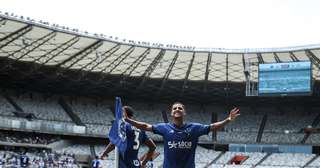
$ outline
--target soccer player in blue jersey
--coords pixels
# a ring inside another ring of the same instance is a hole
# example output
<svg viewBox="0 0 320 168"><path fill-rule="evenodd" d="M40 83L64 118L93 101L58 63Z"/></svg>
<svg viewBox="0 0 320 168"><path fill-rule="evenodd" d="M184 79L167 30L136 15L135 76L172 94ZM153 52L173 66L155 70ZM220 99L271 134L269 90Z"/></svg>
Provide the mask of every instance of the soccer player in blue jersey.
<svg viewBox="0 0 320 168"><path fill-rule="evenodd" d="M198 138L202 135L208 134L211 131L221 128L234 119L240 115L238 107L231 110L229 116L225 120L207 125L196 123L184 123L184 117L186 113L184 105L180 102L175 102L172 106L171 115L173 119L173 123L161 123L153 125L143 122L136 121L130 118L125 118L126 121L138 128L143 130L152 132L163 136L164 144L164 159L163 168L195 168L195 152L198 141Z"/></svg>
<svg viewBox="0 0 320 168"><path fill-rule="evenodd" d="M147 161L151 159L156 148L155 144L152 139L151 139L146 135L145 131L138 129L130 124L126 122L126 130L127 144L127 148L125 152L123 158L120 154L119 164L119 168L138 168L143 167L146 165ZM143 144L147 145L149 149L147 153L145 158L141 161L138 159L138 151L141 144ZM132 118L134 114L134 110L129 106L123 106L123 116L126 118ZM108 156L108 153L112 151L115 147L115 145L110 142L109 143L100 157L102 159L107 156Z"/></svg>

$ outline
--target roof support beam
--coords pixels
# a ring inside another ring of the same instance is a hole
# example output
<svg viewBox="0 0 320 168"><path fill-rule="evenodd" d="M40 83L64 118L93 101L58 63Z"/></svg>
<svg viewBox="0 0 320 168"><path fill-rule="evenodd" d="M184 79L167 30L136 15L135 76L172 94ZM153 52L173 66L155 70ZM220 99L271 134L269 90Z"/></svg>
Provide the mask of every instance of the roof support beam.
<svg viewBox="0 0 320 168"><path fill-rule="evenodd" d="M99 56L104 58L99 61L97 61L98 59L98 57L97 57L93 60L84 66L80 69L78 70L81 70L87 68L89 65L94 64L96 64L90 68L89 67L90 71L91 71L100 64L106 60L106 59L120 48L120 43L117 44L110 49L101 54L101 56Z"/></svg>
<svg viewBox="0 0 320 168"><path fill-rule="evenodd" d="M101 74L105 73L105 70L112 65L114 65L116 61L120 59L120 58L124 56L125 59L128 55L130 55L134 50L135 46L131 45L133 46L131 46L124 52L120 55L111 63L107 65L106 64L104 69L103 67L103 70L100 71ZM108 77L104 75L100 75L103 76L97 81L100 82L107 78ZM107 74L111 74L109 73L118 65L116 65L108 72L107 73ZM120 62L124 60L123 58Z"/></svg>
<svg viewBox="0 0 320 168"><path fill-rule="evenodd" d="M120 43L118 44L108 51L103 54L104 55L104 59L100 61L101 62L97 64L90 69L91 70L95 69L97 66L102 64L107 59L121 48L121 44ZM106 68L104 68L100 71L99 72L101 75L103 72L107 67L108 66L103 66Z"/></svg>
<svg viewBox="0 0 320 168"><path fill-rule="evenodd" d="M152 62L145 71L142 75L142 79L143 78L137 90L141 89L147 79L148 78L149 78L152 73L159 63L160 61L163 57L166 51L167 50L161 49L157 56L156 56Z"/></svg>
<svg viewBox="0 0 320 168"><path fill-rule="evenodd" d="M229 109L229 75L228 77L229 69L229 54L227 54L226 57L226 84L224 89L225 93L225 101L227 109Z"/></svg>
<svg viewBox="0 0 320 168"><path fill-rule="evenodd" d="M55 48L47 52L38 58L33 61L35 62L39 62L41 63L41 66L36 66L27 74L31 75L36 72L36 71L42 67L51 60L55 57L59 55L61 53L66 50L79 40L79 37L75 37L71 39L64 43L63 43ZM40 61L40 59L46 59L45 61L41 62Z"/></svg>
<svg viewBox="0 0 320 168"><path fill-rule="evenodd" d="M229 54L226 54L226 81L228 84L229 79L228 75L229 71L229 59L228 61Z"/></svg>
<svg viewBox="0 0 320 168"><path fill-rule="evenodd" d="M305 50L306 55L310 60L313 64L319 68L320 68L320 59L313 54L310 50Z"/></svg>
<svg viewBox="0 0 320 168"><path fill-rule="evenodd" d="M206 67L205 78L204 83L203 92L207 92L207 88L209 75L210 71L210 66L212 57L212 53L210 52L209 51L208 55Z"/></svg>
<svg viewBox="0 0 320 168"><path fill-rule="evenodd" d="M150 50L152 49L148 48L132 63L122 74L122 75L126 74L129 70L130 70L130 71L127 76L130 76L132 73L140 64L146 57L150 52Z"/></svg>
<svg viewBox="0 0 320 168"><path fill-rule="evenodd" d="M105 57L103 59L98 62L97 61L98 58L96 58L89 63L87 64L83 67L78 70L79 75L80 74L77 79L77 81L81 81L82 79L86 79L85 78L89 73L91 71L99 65L103 63L104 63L104 61L117 51L120 49L121 44L119 43L117 44L110 49L106 51L102 54L101 53L101 57ZM86 71L82 70L92 64L96 64L94 66L90 67L88 71ZM99 74L102 75L103 73L103 71L100 71ZM100 79L102 79L101 77ZM106 69L106 66L105 67ZM100 83L100 80L99 81Z"/></svg>
<svg viewBox="0 0 320 168"><path fill-rule="evenodd" d="M250 65L246 65L250 63L246 63L245 54L242 54L242 63L244 71L243 71L246 78L247 81L247 79L250 74L248 73L250 73L248 68L250 67L246 67Z"/></svg>
<svg viewBox="0 0 320 168"><path fill-rule="evenodd" d="M0 27L1 27L6 24L6 19L2 18L0 18Z"/></svg>
<svg viewBox="0 0 320 168"><path fill-rule="evenodd" d="M159 97L165 85L172 70L179 55L179 51L177 51L174 58L173 59L168 68L163 78L160 88L156 94L156 97Z"/></svg>
<svg viewBox="0 0 320 168"><path fill-rule="evenodd" d="M145 58L150 52L150 50L152 49L148 48L132 63L124 72L121 73L120 78L121 76L120 82L121 84L126 83L126 79L131 76L131 74L139 65ZM128 73L126 72L131 71Z"/></svg>
<svg viewBox="0 0 320 168"><path fill-rule="evenodd" d="M31 25L27 25L27 26L21 28L0 39L0 49L8 45L8 44L22 36L32 30L32 26Z"/></svg>
<svg viewBox="0 0 320 168"><path fill-rule="evenodd" d="M246 66L245 55L245 54L242 54L242 62L243 68L244 70Z"/></svg>
<svg viewBox="0 0 320 168"><path fill-rule="evenodd" d="M195 56L195 52L193 52L192 58L190 62L187 70L186 75L184 79L184 84L183 82L182 90L180 94L180 98L182 96L184 92L187 87L188 78L190 74L191 70L194 60Z"/></svg>
<svg viewBox="0 0 320 168"><path fill-rule="evenodd" d="M107 65L105 65L105 69L104 67L100 72L100 73L104 73L104 72L107 68L113 64L124 55L129 54L133 51L134 46L130 46L130 48L129 48L120 55L111 63ZM109 56L110 56L117 51L118 49L116 51L112 52L112 54L110 52Z"/></svg>
<svg viewBox="0 0 320 168"><path fill-rule="evenodd" d="M15 57L16 59L16 61L18 61L22 58L27 55L35 49L39 47L50 40L56 36L56 32L54 31L53 31L48 34L34 41L29 45L25 46L21 49L20 50L15 52L9 55ZM14 56L17 55L19 55L17 54L22 54L18 57Z"/></svg>
<svg viewBox="0 0 320 168"><path fill-rule="evenodd" d="M44 54L40 57L37 59L35 60L37 61L44 57L46 57L51 56L42 64L46 64L47 63L54 58L58 56L64 51L65 51L73 45L79 41L79 37L77 36L75 36L75 37L69 40L64 43L63 43L50 51Z"/></svg>
<svg viewBox="0 0 320 168"><path fill-rule="evenodd" d="M55 66L59 67L66 64L67 62L68 64L71 60L72 63L66 66L68 67L65 68L69 68L71 67L78 62L83 58L89 54L91 53L102 45L103 41L102 40L98 40L96 41L90 45L86 47L82 50L79 51L73 55L66 59L60 63Z"/></svg>
<svg viewBox="0 0 320 168"><path fill-rule="evenodd" d="M8 55L7 57L14 57L15 59L14 61L9 63L5 66L2 67L1 70L5 69L10 66L15 62L17 62L22 58L27 55L35 49L37 48L51 39L56 36L56 32L54 31L42 37L41 38L34 41L29 45L25 46L19 50L16 51Z"/></svg>
<svg viewBox="0 0 320 168"><path fill-rule="evenodd" d="M263 58L261 54L262 53L257 53L257 57L259 64L263 64L264 62Z"/></svg>
<svg viewBox="0 0 320 168"><path fill-rule="evenodd" d="M111 64L108 66L114 65L113 68L111 68L109 72L106 73L108 74L112 73L114 69L120 65L135 49L135 46L131 46L130 50L125 54L121 55L124 57L116 64L114 64L115 62L121 58L122 57L119 57Z"/></svg>
<svg viewBox="0 0 320 168"><path fill-rule="evenodd" d="M294 53L290 51L289 53L292 60L295 62L299 61L299 59L293 54Z"/></svg>
<svg viewBox="0 0 320 168"><path fill-rule="evenodd" d="M273 52L274 57L277 63L281 63L282 62L277 54L278 53Z"/></svg>

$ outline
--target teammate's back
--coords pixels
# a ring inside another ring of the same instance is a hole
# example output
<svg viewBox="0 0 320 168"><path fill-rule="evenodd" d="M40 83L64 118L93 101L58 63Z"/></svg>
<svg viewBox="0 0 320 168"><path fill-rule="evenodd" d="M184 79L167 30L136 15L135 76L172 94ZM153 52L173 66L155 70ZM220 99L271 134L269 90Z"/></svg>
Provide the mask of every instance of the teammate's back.
<svg viewBox="0 0 320 168"><path fill-rule="evenodd" d="M125 153L124 152L124 157L120 159L120 162L123 162L131 168L140 167L140 162L138 158L138 152L141 144L143 144L148 138L145 132L145 131L140 130L128 123L126 123L126 127L127 143L127 149Z"/></svg>

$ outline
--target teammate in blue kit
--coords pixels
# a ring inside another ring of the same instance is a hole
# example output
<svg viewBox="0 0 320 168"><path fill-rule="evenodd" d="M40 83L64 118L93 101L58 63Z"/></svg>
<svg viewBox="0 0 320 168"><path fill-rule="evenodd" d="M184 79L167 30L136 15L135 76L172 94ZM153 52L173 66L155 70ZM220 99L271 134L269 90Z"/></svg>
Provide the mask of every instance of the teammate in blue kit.
<svg viewBox="0 0 320 168"><path fill-rule="evenodd" d="M147 161L151 159L156 148L155 143L146 135L145 131L138 129L130 124L125 122L126 130L127 144L127 148L125 152L123 158L120 154L119 164L119 168L137 168L144 167L147 162ZM140 161L138 158L138 151L141 144L143 144L147 145L149 149L144 160ZM134 114L134 110L129 106L123 106L123 116L126 118L132 118ZM107 156L108 156L108 153L112 151L115 147L115 145L110 142L107 146L104 151L100 157L102 159Z"/></svg>
<svg viewBox="0 0 320 168"><path fill-rule="evenodd" d="M229 116L225 120L207 125L196 123L184 123L184 117L186 113L184 105L180 102L175 102L172 106L171 115L173 119L173 123L161 123L153 125L143 122L136 121L130 118L124 119L129 123L142 130L149 131L163 136L164 142L164 159L163 168L195 168L195 151L197 146L198 138L203 135L207 134L211 131L216 130L223 127L228 123L233 120L240 115L238 107L231 110Z"/></svg>

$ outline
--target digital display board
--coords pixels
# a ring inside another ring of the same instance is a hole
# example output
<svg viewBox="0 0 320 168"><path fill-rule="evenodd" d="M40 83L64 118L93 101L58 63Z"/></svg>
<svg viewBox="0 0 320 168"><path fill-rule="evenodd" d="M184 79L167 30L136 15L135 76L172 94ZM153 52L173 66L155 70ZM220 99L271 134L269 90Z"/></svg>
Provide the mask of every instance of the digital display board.
<svg viewBox="0 0 320 168"><path fill-rule="evenodd" d="M277 63L259 64L258 79L258 96L275 96L280 95L278 96L289 95L312 95L312 66L311 62L287 62L283 63Z"/></svg>

